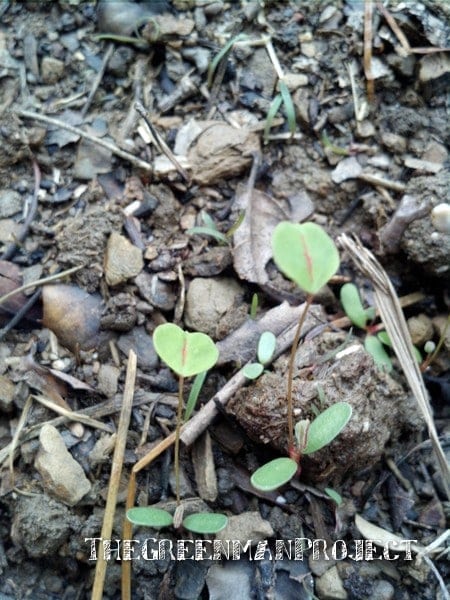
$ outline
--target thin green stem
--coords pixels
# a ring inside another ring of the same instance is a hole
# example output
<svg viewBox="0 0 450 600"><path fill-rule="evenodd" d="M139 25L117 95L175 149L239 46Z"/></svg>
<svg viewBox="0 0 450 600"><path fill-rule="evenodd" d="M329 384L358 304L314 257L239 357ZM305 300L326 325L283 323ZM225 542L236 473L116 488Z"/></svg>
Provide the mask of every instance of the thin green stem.
<svg viewBox="0 0 450 600"><path fill-rule="evenodd" d="M176 431L175 438L174 459L175 477L176 499L177 506L180 505L180 467L179 456L180 438L180 434L182 423L183 396L184 378L182 375L179 375L178 407L177 408Z"/></svg>
<svg viewBox="0 0 450 600"><path fill-rule="evenodd" d="M288 448L290 452L294 447L294 429L293 406L292 394L293 380L294 365L297 347L298 347L303 326L308 311L313 299L313 296L309 294L306 299L304 308L300 316L295 335L294 340L292 344L288 370L287 404L287 415L288 437Z"/></svg>

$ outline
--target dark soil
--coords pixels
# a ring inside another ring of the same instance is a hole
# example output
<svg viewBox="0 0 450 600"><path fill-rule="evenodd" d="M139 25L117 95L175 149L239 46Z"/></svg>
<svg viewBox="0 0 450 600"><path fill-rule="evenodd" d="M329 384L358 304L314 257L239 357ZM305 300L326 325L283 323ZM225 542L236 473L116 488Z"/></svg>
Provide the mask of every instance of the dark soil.
<svg viewBox="0 0 450 600"><path fill-rule="evenodd" d="M0 2L0 297L21 285L73 267L81 267L64 280L20 293L0 305L0 599L90 599L96 566L89 539L100 538L129 351L136 351L138 370L113 534L120 540L131 466L174 430L178 383L173 373L160 362L151 342L155 326L166 321L209 334L218 344L221 357L202 388L198 411L254 356L260 332L271 329L279 338L296 320L304 295L280 275L271 259L270 234L279 220L314 221L336 239L341 233L356 234L385 267L399 297L417 294L405 309L413 340L423 354L426 341L439 342L449 311L450 243L448 212L450 201L450 11L446 1L387 2L388 15L373 6L372 38L374 98L370 98L364 63L364 1L288 1L152 0L145 2ZM262 560L176 561L169 556L132 562L132 599L205 598L421 599L447 598L449 498L419 410L395 356L391 373L380 371L364 348L365 332L332 324L343 316L338 294L344 281L355 281L366 306L374 304L372 285L342 251L339 276L316 296L305 339L297 352L294 377L295 413L311 418L324 407L344 399L353 405L353 417L340 438L302 463L302 473L278 493L257 493L248 476L266 460L285 454L287 351L274 361L257 381L241 383L204 434L182 450L182 496L189 510L216 510L230 516L229 539L267 540L274 554ZM425 546L444 536L426 560L401 554L397 560L328 560L305 551L304 561L275 560L275 540L324 539L330 555L334 542L379 538L381 530L369 535L358 527L358 516L389 533ZM423 374L444 452L449 450L450 337L447 329L439 356ZM174 508L173 455L168 450L138 474L136 504ZM296 110L293 136L282 105L265 140L266 117L279 88L275 66L261 40L270 39ZM121 561L117 560L108 563L103 598L120 599ZM65 421L35 397L94 417L95 425ZM176 166L152 139L134 104L144 105L153 128L177 159ZM136 527L133 540L186 538L186 531L155 532ZM212 61L230 39L244 33L207 82ZM408 51L386 19L393 16L413 51ZM210 219L217 231L209 235L190 232ZM344 500L338 508L324 490L332 487ZM248 315L257 293L256 321Z"/></svg>

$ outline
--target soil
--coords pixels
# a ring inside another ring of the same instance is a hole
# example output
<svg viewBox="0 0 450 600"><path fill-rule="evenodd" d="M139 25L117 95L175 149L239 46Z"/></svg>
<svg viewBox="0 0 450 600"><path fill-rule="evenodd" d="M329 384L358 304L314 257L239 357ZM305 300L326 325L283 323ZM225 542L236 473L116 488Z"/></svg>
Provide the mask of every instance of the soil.
<svg viewBox="0 0 450 600"><path fill-rule="evenodd" d="M343 251L338 276L317 295L296 357L293 387L296 415L308 419L335 402L348 401L353 408L352 420L333 444L302 460L302 472L278 492L264 494L251 488L249 474L269 459L286 454L286 405L288 345L255 382L243 379L238 370L255 356L259 334L270 329L280 340L297 319L304 294L280 275L271 258L270 237L277 222L310 220L324 227L335 241L343 233L357 235L386 269L399 297L416 294L404 310L415 342L423 354L425 342L443 340L441 352L424 374L437 430L448 457L449 441L450 338L445 326L450 302L449 161L450 10L444 0L373 5L371 70L364 61L364 1L152 0L145 2L4 2L0 6L0 297L22 284L77 267L68 277L18 293L0 306L0 599L90 599L96 564L88 538L100 538L130 349L138 355L134 399L112 536L120 540L130 468L175 428L178 383L174 374L159 360L152 343L154 327L166 321L209 334L219 346L220 357L201 390L197 414L215 396L221 409L204 434L182 450L182 497L187 511L214 510L230 516L228 539L267 541L273 552L276 540L323 539L332 544L396 534L423 547L442 537L427 559L402 554L397 560L324 559L306 551L304 561L265 557L260 562L243 553L240 560L135 560L132 564L132 599L313 598L324 600L449 598L448 536L449 498L417 404L394 355L390 373L379 369L364 348L365 332L345 324L338 294L344 281L356 282L365 306L374 306L373 287ZM175 509L171 451L166 451L137 475L136 503ZM121 561L110 560L107 569L102 598L120 599ZM188 532L136 529L133 540L186 538ZM282 102L271 123L269 117L282 73L294 108ZM81 424L56 416L48 401L62 410L81 411L96 420ZM229 40L241 34L224 61L212 62ZM368 534L359 527L358 515L379 529ZM135 107L136 101L147 109L152 133ZM343 497L339 507L330 499L327 487ZM271 39L275 60L261 41ZM229 385L234 392L222 402Z"/></svg>

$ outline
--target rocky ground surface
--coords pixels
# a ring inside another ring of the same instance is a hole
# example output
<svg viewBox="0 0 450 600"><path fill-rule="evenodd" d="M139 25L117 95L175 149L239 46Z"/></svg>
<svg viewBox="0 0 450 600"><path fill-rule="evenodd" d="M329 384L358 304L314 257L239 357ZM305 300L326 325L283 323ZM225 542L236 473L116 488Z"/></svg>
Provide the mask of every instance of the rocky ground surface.
<svg viewBox="0 0 450 600"><path fill-rule="evenodd" d="M449 449L450 331L444 332L449 307L450 101L450 9L445 1L372 4L357 0L300 1L151 0L147 2L18 2L0 2L0 297L20 286L78 266L68 277L30 288L2 302L0 309L0 599L90 599L95 567L87 538L100 537L129 352L136 351L138 368L113 536L120 539L128 478L132 466L174 428L177 399L177 378L159 361L151 339L156 326L167 321L210 335L218 345L221 357L202 388L198 412L254 355L260 332L271 329L279 338L297 319L303 294L279 274L272 261L270 237L277 222L310 220L323 226L335 240L341 233L356 234L385 267L399 297L411 298L404 310L414 343L424 355L424 343L444 338L441 353L424 374L444 451ZM227 513L230 523L218 539L269 541L303 538L328 540L328 559L305 553L305 560L248 559L211 561L135 560L131 571L133 599L312 598L331 600L449 599L445 534L450 506L420 412L395 356L390 374L379 369L364 348L364 331L354 329L349 339L338 294L344 281L356 282L366 307L374 304L372 286L342 250L339 277L317 295L304 341L297 352L293 386L296 409L312 417L322 403L351 402L354 415L339 439L304 462L302 474L277 494L255 492L248 477L262 463L285 452L287 352L281 354L257 381L240 381L218 417L182 451L182 496L189 507ZM433 552L392 560L335 560L330 551L334 542L393 535L427 546L442 537ZM136 504L173 506L172 455L167 451L138 474ZM103 598L120 598L120 561L108 563ZM137 527L132 538L186 539L186 531L151 532ZM289 92L271 117L280 76ZM78 411L92 418L80 424L54 412ZM338 507L324 490L332 487L344 500ZM135 103L145 106L153 131L146 125ZM342 343L352 344L352 353L335 353ZM234 38L227 58L215 60Z"/></svg>

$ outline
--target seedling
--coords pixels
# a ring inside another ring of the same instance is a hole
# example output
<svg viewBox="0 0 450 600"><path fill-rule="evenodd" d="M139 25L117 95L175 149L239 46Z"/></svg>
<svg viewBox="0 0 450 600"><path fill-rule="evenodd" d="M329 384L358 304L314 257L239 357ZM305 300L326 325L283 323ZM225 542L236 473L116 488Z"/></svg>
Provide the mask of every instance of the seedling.
<svg viewBox="0 0 450 600"><path fill-rule="evenodd" d="M301 457L316 452L329 444L337 437L351 418L352 410L351 406L345 402L338 402L321 413L311 422L305 419L298 422L295 427L296 447L296 459L287 457L274 459L256 470L251 477L251 482L254 487L262 491L272 491L288 482L298 471Z"/></svg>
<svg viewBox="0 0 450 600"><path fill-rule="evenodd" d="M257 379L262 373L264 369L264 366L270 362L274 353L276 345L276 337L272 332L266 331L261 334L258 344L257 351L258 362L247 364L242 370L243 374L249 379Z"/></svg>
<svg viewBox="0 0 450 600"><path fill-rule="evenodd" d="M292 390L295 357L305 319L314 296L336 272L339 266L339 257L337 249L333 241L321 227L313 223L295 224L282 221L275 229L272 238L273 259L281 272L307 293L305 306L300 316L291 350L288 368L287 406L288 448L290 458L275 459L264 465L253 474L251 481L255 488L267 491L275 489L291 479L298 470L301 456L318 450L332 441L345 426L350 418L352 410L348 403L343 402L333 405L320 414L310 423L305 419L295 425L296 444L294 441L294 428Z"/></svg>
<svg viewBox="0 0 450 600"><path fill-rule="evenodd" d="M340 300L346 314L355 325L366 332L366 336L364 342L365 349L372 357L376 365L381 369L390 372L393 367L391 358L386 351L385 347L392 348L392 344L386 331L378 331L381 325L374 325L370 323L375 317L375 312L372 307L368 308L363 307L358 289L353 283L347 283L342 286L340 294ZM419 350L413 346L416 359L420 365L422 361L422 356Z"/></svg>
<svg viewBox="0 0 450 600"><path fill-rule="evenodd" d="M279 82L279 88L280 92L274 97L268 111L265 125L263 139L266 144L269 140L269 135L276 115L283 105L288 123L289 132L293 135L296 129L296 125L295 110L291 95L286 83L281 80Z"/></svg>
<svg viewBox="0 0 450 600"><path fill-rule="evenodd" d="M180 506L180 475L179 456L180 432L183 421L182 415L184 378L197 375L192 388L185 414L185 419L190 417L208 369L216 364L219 354L218 349L210 337L203 333L197 332L192 333L186 332L175 324L167 323L157 327L154 332L153 337L154 348L158 355L179 377L179 393L178 400L174 458L176 497L177 506ZM127 519L133 523L158 528L173 525L173 517L169 512L153 507L133 507L127 511ZM197 533L202 526L202 533L215 533L225 526L228 518L224 515L209 513L202 513L186 517L183 522L184 527Z"/></svg>
<svg viewBox="0 0 450 600"><path fill-rule="evenodd" d="M201 211L201 218L203 222L203 226L195 226L187 230L188 235L192 235L196 234L199 235L204 235L212 237L218 241L222 245L229 245L230 241L229 237L223 233L218 230L216 224L208 213L204 211Z"/></svg>

